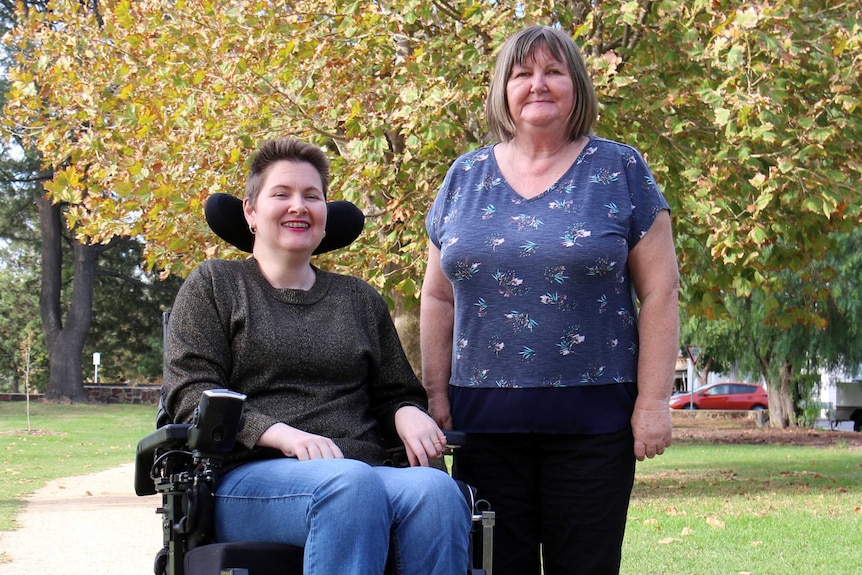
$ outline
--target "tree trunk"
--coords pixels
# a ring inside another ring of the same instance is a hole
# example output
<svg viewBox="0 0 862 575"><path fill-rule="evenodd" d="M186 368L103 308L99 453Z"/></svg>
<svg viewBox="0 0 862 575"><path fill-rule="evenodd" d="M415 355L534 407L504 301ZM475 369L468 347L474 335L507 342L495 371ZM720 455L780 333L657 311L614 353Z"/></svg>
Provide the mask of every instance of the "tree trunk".
<svg viewBox="0 0 862 575"><path fill-rule="evenodd" d="M708 376L713 364L713 358L709 357L701 368L695 372L696 374L696 382L700 385L696 385L693 389L707 384L707 380Z"/></svg>
<svg viewBox="0 0 862 575"><path fill-rule="evenodd" d="M778 372L777 383L770 384L767 389L769 401L769 421L770 427L785 429L795 424L795 416L791 391L792 366L788 362L784 362ZM767 371L762 368L763 375L768 378Z"/></svg>
<svg viewBox="0 0 862 575"><path fill-rule="evenodd" d="M419 334L419 306L415 305L408 307L404 305L404 297L396 292L390 294L394 304L392 312L393 321L397 330L406 355L414 371L421 380L421 352Z"/></svg>
<svg viewBox="0 0 862 575"><path fill-rule="evenodd" d="M40 195L37 199L40 230L42 242L41 253L42 259L40 305L41 320L49 357L50 374L46 394L47 399L85 403L89 401L83 386L83 374L82 357L84 344L91 324L94 280L98 247L80 244L77 240L71 240L74 260L72 297L65 326L62 317L61 305L62 289L62 222L60 206L53 204L47 197Z"/></svg>

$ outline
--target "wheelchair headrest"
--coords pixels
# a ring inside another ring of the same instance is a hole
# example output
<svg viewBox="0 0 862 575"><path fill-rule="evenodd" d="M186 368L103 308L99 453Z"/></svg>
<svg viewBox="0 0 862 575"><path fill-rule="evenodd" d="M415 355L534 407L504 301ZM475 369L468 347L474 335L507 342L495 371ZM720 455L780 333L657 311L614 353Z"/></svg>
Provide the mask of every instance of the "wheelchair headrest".
<svg viewBox="0 0 862 575"><path fill-rule="evenodd" d="M210 196L205 203L205 215L207 223L213 232L225 241L245 252L253 252L254 236L249 229L243 213L242 200L229 194L217 193ZM355 204L345 200L327 201L327 215L326 234L314 254L320 254L348 246L358 238L364 226L364 214Z"/></svg>

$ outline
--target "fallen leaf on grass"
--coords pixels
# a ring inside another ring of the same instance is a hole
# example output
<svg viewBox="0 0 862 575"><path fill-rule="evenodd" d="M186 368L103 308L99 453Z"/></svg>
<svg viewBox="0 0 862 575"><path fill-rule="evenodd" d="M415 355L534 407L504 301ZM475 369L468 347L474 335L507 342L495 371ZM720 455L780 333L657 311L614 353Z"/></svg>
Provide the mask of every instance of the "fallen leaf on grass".
<svg viewBox="0 0 862 575"><path fill-rule="evenodd" d="M684 537L689 536L693 534L693 530L692 529L688 527L684 527L681 532L681 536Z"/></svg>
<svg viewBox="0 0 862 575"><path fill-rule="evenodd" d="M665 538L658 541L659 544L665 545L680 541L681 540L676 538L670 537L666 538Z"/></svg>
<svg viewBox="0 0 862 575"><path fill-rule="evenodd" d="M723 528L727 525L725 522L717 518L709 515L706 519L706 523L712 527L719 528Z"/></svg>

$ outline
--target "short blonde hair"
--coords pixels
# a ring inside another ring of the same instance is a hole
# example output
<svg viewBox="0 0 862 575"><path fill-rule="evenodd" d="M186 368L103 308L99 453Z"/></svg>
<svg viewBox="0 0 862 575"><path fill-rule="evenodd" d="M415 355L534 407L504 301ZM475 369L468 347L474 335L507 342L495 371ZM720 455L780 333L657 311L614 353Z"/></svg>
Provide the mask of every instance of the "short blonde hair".
<svg viewBox="0 0 862 575"><path fill-rule="evenodd" d="M568 135L571 140L575 140L583 136L591 134L598 115L598 103L593 84L581 52L570 36L559 29L547 26L531 26L509 37L499 51L486 103L485 113L490 132L500 141L509 141L515 136L515 125L509 111L506 89L514 65L523 65L535 55L538 50L547 50L551 56L566 64L573 82L574 94L574 104L568 120Z"/></svg>

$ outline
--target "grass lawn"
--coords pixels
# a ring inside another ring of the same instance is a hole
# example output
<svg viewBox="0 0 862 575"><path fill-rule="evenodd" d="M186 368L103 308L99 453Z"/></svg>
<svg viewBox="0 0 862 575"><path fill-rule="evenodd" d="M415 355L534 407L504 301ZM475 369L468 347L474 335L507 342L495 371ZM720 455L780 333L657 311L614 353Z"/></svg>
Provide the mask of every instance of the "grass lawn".
<svg viewBox="0 0 862 575"><path fill-rule="evenodd" d="M770 445L675 445L662 456L639 464L624 543L622 573L628 575L807 575L811 574L854 575L862 571L862 450L839 445L829 448Z"/></svg>
<svg viewBox="0 0 862 575"><path fill-rule="evenodd" d="M837 443L832 447L803 447L780 445L717 445L677 442L663 456L638 464L623 553L622 575L855 575L862 570L862 450ZM153 429L156 406L31 404L32 433L28 433L24 403L0 403L0 531L15 529L14 517L22 505L21 499L53 479L94 472L133 461L137 441Z"/></svg>
<svg viewBox="0 0 862 575"><path fill-rule="evenodd" d="M138 440L154 429L156 405L58 405L38 403L30 403L30 431L29 434L25 402L0 402L0 531L15 529L15 515L23 505L22 498L40 488L53 479L96 472L133 461ZM133 484L128 489L133 492Z"/></svg>

